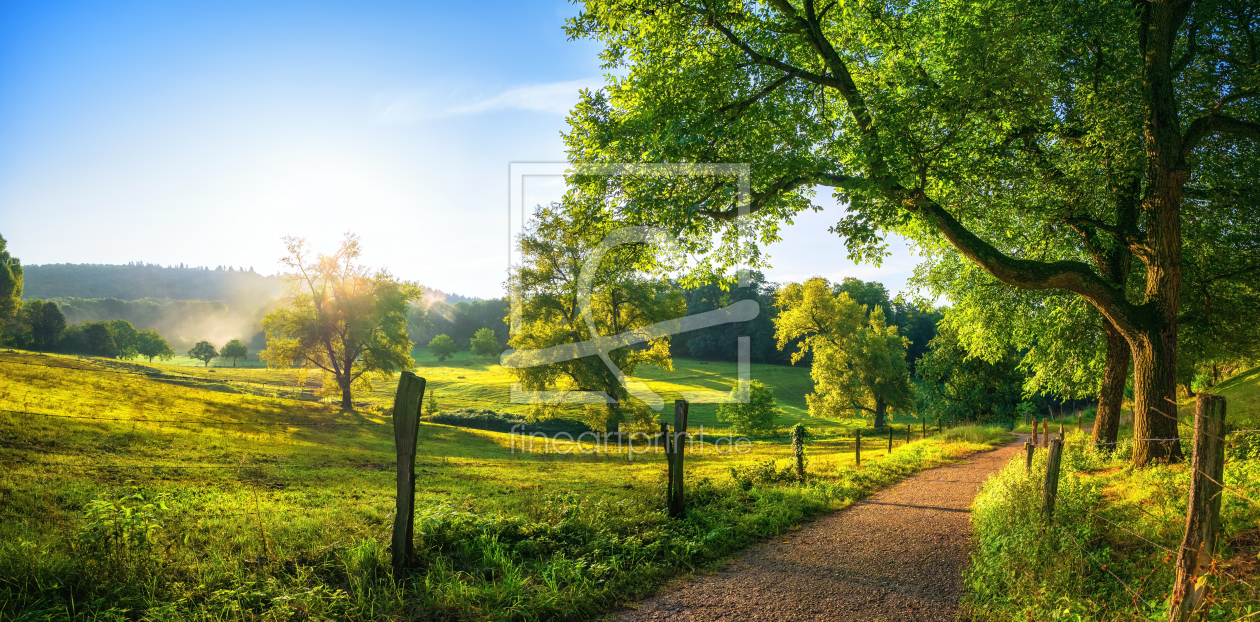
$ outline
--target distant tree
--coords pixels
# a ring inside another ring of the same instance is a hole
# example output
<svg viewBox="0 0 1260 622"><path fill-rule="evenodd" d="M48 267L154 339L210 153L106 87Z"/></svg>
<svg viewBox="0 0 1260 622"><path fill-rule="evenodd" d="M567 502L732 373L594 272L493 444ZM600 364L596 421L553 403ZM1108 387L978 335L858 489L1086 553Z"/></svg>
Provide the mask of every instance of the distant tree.
<svg viewBox="0 0 1260 622"><path fill-rule="evenodd" d="M551 204L537 209L519 243L521 262L513 271L508 286L519 293L520 321L509 345L518 352L543 351L552 347L638 330L653 324L685 315L685 302L680 293L650 275L645 267L653 260L650 247L640 242L601 246L628 234L615 232L616 223L589 217L579 205ZM517 366L508 369L526 391L602 391L607 397L583 408L583 420L594 430L615 431L619 423L628 422L646 427L655 423L648 399L661 399L632 377L638 364L650 364L665 370L673 370L669 335L663 335L636 347L618 348L599 356L587 356L546 364L528 364L527 355L518 354ZM545 418L556 416L562 404L541 402L533 404L534 417ZM582 283L589 287L588 307L583 310Z"/></svg>
<svg viewBox="0 0 1260 622"><path fill-rule="evenodd" d="M493 330L489 328L481 328L475 333L474 337L470 339L470 351L472 355L477 356L494 357L499 355L502 351L501 346Z"/></svg>
<svg viewBox="0 0 1260 622"><path fill-rule="evenodd" d="M445 334L435 336L429 343L428 346L430 353L437 357L439 361L443 361L454 356L457 351L457 345L455 341Z"/></svg>
<svg viewBox="0 0 1260 622"><path fill-rule="evenodd" d="M248 357L248 348L238 339L233 339L226 344L221 350L219 356L223 358L231 358L233 362L233 367L236 367L236 363L237 359L242 359Z"/></svg>
<svg viewBox="0 0 1260 622"><path fill-rule="evenodd" d="M155 357L161 360L169 360L173 358L175 353L166 341L156 330L150 329L139 330L137 350L140 355L147 357L150 363L152 362Z"/></svg>
<svg viewBox="0 0 1260 622"><path fill-rule="evenodd" d="M0 235L0 324L5 324L14 319L21 305L21 298L23 291L23 270L19 259L11 256L6 249L7 241Z"/></svg>
<svg viewBox="0 0 1260 622"><path fill-rule="evenodd" d="M28 305L35 313L35 317L28 318L31 328L32 341L37 351L42 352L55 349L67 326L65 317L62 313L58 304L52 301L33 301Z"/></svg>
<svg viewBox="0 0 1260 622"><path fill-rule="evenodd" d="M918 370L920 380L917 398L919 413L933 421L964 421L1005 424L1012 423L1021 413L1025 375L1019 371L1020 360L1013 348L1008 348L1004 356L992 362L971 354L960 340L952 322L941 322L939 334L932 342L928 353L919 361Z"/></svg>
<svg viewBox="0 0 1260 622"><path fill-rule="evenodd" d="M209 341L201 340L193 348L188 351L188 356L191 358L204 361L204 366L208 367L209 361L218 356L218 352L214 346Z"/></svg>
<svg viewBox="0 0 1260 622"><path fill-rule="evenodd" d="M128 360L135 358L139 355L138 347L139 343L139 332L129 321L119 319L108 322L111 332L114 337L115 343L118 349L117 358Z"/></svg>
<svg viewBox="0 0 1260 622"><path fill-rule="evenodd" d="M781 348L795 339L801 340L792 357L794 364L808 355L812 356L811 375L815 384L814 393L807 396L810 414L817 417L834 417L858 415L864 412L873 415L875 428L883 428L888 410L908 410L913 407L913 392L906 359L906 339L899 335L896 326L886 326L883 309L877 305L868 312L867 307L854 301L847 292L836 293L825 279L815 278L803 284L790 284L780 291L777 303L781 314L776 318L777 336Z"/></svg>
<svg viewBox="0 0 1260 622"><path fill-rule="evenodd" d="M96 322L85 322L82 326L83 341L88 353L97 356L112 358L116 357L119 351L115 341L114 334L108 322L100 321Z"/></svg>
<svg viewBox="0 0 1260 622"><path fill-rule="evenodd" d="M758 380L752 380L748 387L748 403L723 403L718 406L717 417L719 421L731 424L736 433L746 435L769 434L774 432L777 428L775 420L781 414L773 394L773 390ZM737 386L731 393L732 397L740 397L740 387Z"/></svg>
<svg viewBox="0 0 1260 622"><path fill-rule="evenodd" d="M291 237L285 238L288 254L282 261L293 271L288 277L289 288L279 308L265 317L262 323L267 335L267 347L259 356L271 366L287 367L293 365L308 369L320 369L326 373L327 390L340 392L342 409L353 409L352 390L355 386L370 389L369 373L385 379L400 370L413 368L414 364L410 354L413 345L406 332L408 304L422 298L422 290L414 283L398 280L384 270L372 272L356 262L362 254L359 239L348 232L335 254L312 257L304 239Z"/></svg>

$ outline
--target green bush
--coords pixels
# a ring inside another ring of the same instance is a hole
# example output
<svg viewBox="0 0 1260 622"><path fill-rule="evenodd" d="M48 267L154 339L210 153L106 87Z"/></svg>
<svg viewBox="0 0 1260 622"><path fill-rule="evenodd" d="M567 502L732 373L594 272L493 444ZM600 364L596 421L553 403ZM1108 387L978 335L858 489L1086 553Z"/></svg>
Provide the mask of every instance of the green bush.
<svg viewBox="0 0 1260 622"><path fill-rule="evenodd" d="M531 421L523 416L507 413L501 413L490 410L462 409L420 417L422 421L433 423L508 433L516 426L515 432L525 434L540 432L548 434L565 433L575 435L592 431L585 423L560 419L552 419L540 421Z"/></svg>

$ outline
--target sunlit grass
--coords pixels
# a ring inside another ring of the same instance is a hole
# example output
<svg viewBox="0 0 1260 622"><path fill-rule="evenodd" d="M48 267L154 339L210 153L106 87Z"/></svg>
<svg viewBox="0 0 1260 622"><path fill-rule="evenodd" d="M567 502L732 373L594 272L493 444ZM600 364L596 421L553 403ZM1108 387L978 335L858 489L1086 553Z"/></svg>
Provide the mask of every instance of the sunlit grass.
<svg viewBox="0 0 1260 622"><path fill-rule="evenodd" d="M853 469L853 440L823 437L809 445L811 484L741 492L732 487L730 469L772 460L780 470L789 464L790 447L781 441L757 440L740 446L746 453L719 452L710 435L692 445L687 456L689 486L695 491L693 515L679 523L663 516L664 463L655 449L632 455L614 442L596 454L588 437L581 450L565 440L522 453L519 437L425 423L420 427L417 502L429 583L395 585L384 579L395 487L393 430L383 407L392 401L392 386L382 383L351 413L314 398L315 379L300 387L294 372L256 369L207 369L69 357L0 353L0 616L47 610L49 619L101 614L108 607L89 604L107 592L111 606L152 611L168 606L164 619L187 617L246 619L298 605L327 616L371 619L379 609L396 616L418 607L440 618L509 619L557 616L590 617L686 568L715 563L727 552L779 531L813 513L839 507L913 470L941 463L987 445L938 439L906 444L899 430L891 457L884 438L866 440L861 471ZM163 505L145 565L133 560L116 568L88 555L88 506L135 493ZM506 374L491 361L421 361L418 371L435 385L443 408L501 408L506 389L489 381ZM521 542L550 542L561 535L566 515L582 522L589 534L558 549L513 548L481 574L481 556L500 550L478 538L524 538ZM693 386L674 376L672 386L715 388L725 370L718 364L695 364ZM593 555L618 569L595 583L571 565ZM590 549L601 538L640 542ZM799 377L802 370L780 368L784 383Z"/></svg>

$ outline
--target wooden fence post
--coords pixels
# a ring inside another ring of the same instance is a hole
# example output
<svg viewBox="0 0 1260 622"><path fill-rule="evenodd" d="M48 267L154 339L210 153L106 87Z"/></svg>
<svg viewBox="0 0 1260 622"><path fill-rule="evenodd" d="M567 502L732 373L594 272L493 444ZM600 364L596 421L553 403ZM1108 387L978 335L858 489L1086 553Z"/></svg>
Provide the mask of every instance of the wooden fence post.
<svg viewBox="0 0 1260 622"><path fill-rule="evenodd" d="M1191 618L1206 590L1205 586L1198 585L1198 579L1211 564L1218 529L1223 477L1225 420L1226 400L1220 396L1200 392L1197 397L1191 485L1188 503L1185 533L1176 563L1177 569L1169 615L1169 622L1182 622Z"/></svg>
<svg viewBox="0 0 1260 622"><path fill-rule="evenodd" d="M426 380L409 371L403 371L400 376L393 407L393 420L396 449L396 471L397 485L396 508L392 536L392 565L396 571L401 571L414 562L415 459L417 446L420 400L424 396Z"/></svg>
<svg viewBox="0 0 1260 622"><path fill-rule="evenodd" d="M1078 411L1078 431L1083 431L1083 411Z"/></svg>
<svg viewBox="0 0 1260 622"><path fill-rule="evenodd" d="M1031 442L1034 447L1039 446L1038 427L1038 421L1034 419L1032 422L1032 431Z"/></svg>
<svg viewBox="0 0 1260 622"><path fill-rule="evenodd" d="M1030 471L1034 454L1035 447L1032 441L1026 441L1024 445L1025 455L1026 471Z"/></svg>
<svg viewBox="0 0 1260 622"><path fill-rule="evenodd" d="M922 439L926 439L926 419L925 419L921 422L922 424L922 428L921 435Z"/></svg>
<svg viewBox="0 0 1260 622"><path fill-rule="evenodd" d="M861 430L859 427L856 431L855 444L855 465L860 467L861 461Z"/></svg>
<svg viewBox="0 0 1260 622"><path fill-rule="evenodd" d="M911 441L911 428L910 424L907 423L906 428L906 444L909 444Z"/></svg>
<svg viewBox="0 0 1260 622"><path fill-rule="evenodd" d="M1043 490L1043 507L1046 518L1050 520L1053 516L1058 486L1063 445L1062 439L1054 439L1049 442L1049 449L1047 460L1046 473Z"/></svg>
<svg viewBox="0 0 1260 622"><path fill-rule="evenodd" d="M1050 437L1050 431L1048 422L1048 418L1042 418L1042 447L1049 447Z"/></svg>
<svg viewBox="0 0 1260 622"><path fill-rule="evenodd" d="M684 440L687 430L688 402L684 400L675 400L675 418L673 435L674 481L672 488L673 497L670 507L670 515L674 517L683 515L685 511L684 482Z"/></svg>
<svg viewBox="0 0 1260 622"><path fill-rule="evenodd" d="M893 427L890 423L888 429L888 453L891 453L893 448Z"/></svg>
<svg viewBox="0 0 1260 622"><path fill-rule="evenodd" d="M661 422L660 426L662 437L662 442L667 468L667 483L666 500L668 508L672 508L673 500L674 470L672 440L670 434L670 429L669 425Z"/></svg>

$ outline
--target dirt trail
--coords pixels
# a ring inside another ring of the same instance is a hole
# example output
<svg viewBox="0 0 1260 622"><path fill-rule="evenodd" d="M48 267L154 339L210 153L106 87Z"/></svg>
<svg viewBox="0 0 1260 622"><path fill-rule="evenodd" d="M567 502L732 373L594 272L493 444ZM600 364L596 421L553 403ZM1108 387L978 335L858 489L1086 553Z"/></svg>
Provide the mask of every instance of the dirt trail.
<svg viewBox="0 0 1260 622"><path fill-rule="evenodd" d="M844 510L825 516L787 535L749 548L719 573L682 580L662 594L616 615L617 621L797 620L892 621L955 621L962 588L961 572L966 562L970 538L969 507L981 484L1019 452L1026 435L1018 441L986 453L973 455L967 462L921 472Z"/></svg>

